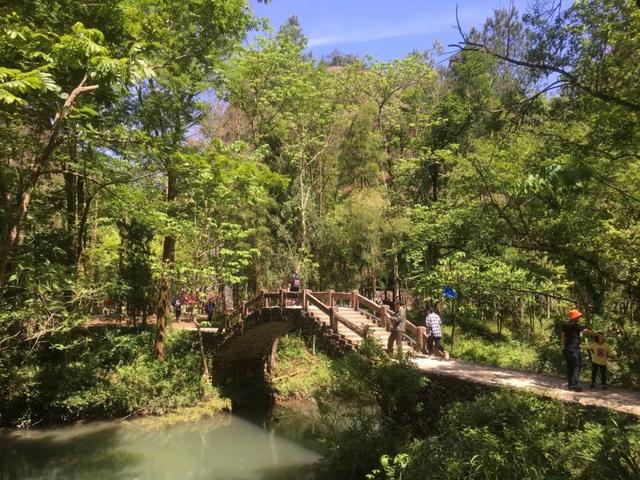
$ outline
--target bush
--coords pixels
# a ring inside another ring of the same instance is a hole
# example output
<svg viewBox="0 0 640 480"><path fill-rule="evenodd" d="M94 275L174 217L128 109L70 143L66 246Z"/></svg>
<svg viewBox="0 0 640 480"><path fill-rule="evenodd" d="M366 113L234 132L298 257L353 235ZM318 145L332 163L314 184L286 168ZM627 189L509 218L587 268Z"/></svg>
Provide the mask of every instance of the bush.
<svg viewBox="0 0 640 480"><path fill-rule="evenodd" d="M537 352L533 345L526 342L515 340L508 341L490 342L479 338L461 337L455 343L452 355L461 359L477 363L481 363L496 366L503 368L510 368L528 371L535 371L537 356Z"/></svg>
<svg viewBox="0 0 640 480"><path fill-rule="evenodd" d="M105 328L57 335L39 349L29 362L19 367L15 367L3 379L3 391L8 393L0 408L0 421L5 424L26 426L39 421L57 422L89 417L123 416L135 413L160 414L179 407L192 406L213 394L213 387L201 379L201 368L197 339L193 332L173 331L167 339L167 360L162 363L156 361L152 354L154 333L150 331L137 332Z"/></svg>
<svg viewBox="0 0 640 480"><path fill-rule="evenodd" d="M281 337L277 354L273 386L276 390L279 397L284 399L301 398L310 398L320 391L330 388L334 380L334 376L331 370L331 360L325 355L317 351L315 356L309 351L304 341L300 336L288 335Z"/></svg>
<svg viewBox="0 0 640 480"><path fill-rule="evenodd" d="M362 479L377 465L380 458L384 453L393 451L400 445L406 444L406 434L400 431L382 428L377 415L360 411L351 415L347 423L348 427L338 431L326 440L327 452L323 461L323 469L327 479L356 480Z"/></svg>
<svg viewBox="0 0 640 480"><path fill-rule="evenodd" d="M422 479L426 477L446 479L526 478L531 479L556 478L579 479L606 478L637 479L640 432L638 425L620 426L622 420L613 416L604 419L588 418L579 408L537 397L509 392L499 392L484 396L472 402L455 404L442 418L437 436L417 441L409 451L412 461L406 471L406 479Z"/></svg>

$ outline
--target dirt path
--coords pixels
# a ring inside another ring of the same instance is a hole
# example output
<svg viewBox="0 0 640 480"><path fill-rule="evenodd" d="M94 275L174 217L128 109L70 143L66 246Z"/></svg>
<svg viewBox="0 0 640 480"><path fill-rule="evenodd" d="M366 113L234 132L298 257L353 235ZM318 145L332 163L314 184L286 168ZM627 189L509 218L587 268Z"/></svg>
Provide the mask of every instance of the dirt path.
<svg viewBox="0 0 640 480"><path fill-rule="evenodd" d="M436 374L450 376L481 384L525 390L554 399L590 406L596 406L634 415L640 416L640 392L614 387L604 390L597 388L592 389L586 386L583 392L567 391L563 385L567 383L564 379L532 374L469 363L459 360L441 360L433 358L418 357L413 360L420 370Z"/></svg>
<svg viewBox="0 0 640 480"><path fill-rule="evenodd" d="M119 321L112 318L106 318L101 316L97 316L82 324L83 327L87 328L110 325L108 326L132 327L132 323L127 320L123 320ZM189 319L183 317L183 318L179 323L174 320L171 321L170 328L178 330L197 330L194 322ZM150 325L155 325L156 321L155 315L148 317L147 322ZM204 328L200 329L204 332L213 331L217 332L218 328ZM207 319L206 315L197 315L197 320L201 322ZM141 325L140 320L137 325Z"/></svg>

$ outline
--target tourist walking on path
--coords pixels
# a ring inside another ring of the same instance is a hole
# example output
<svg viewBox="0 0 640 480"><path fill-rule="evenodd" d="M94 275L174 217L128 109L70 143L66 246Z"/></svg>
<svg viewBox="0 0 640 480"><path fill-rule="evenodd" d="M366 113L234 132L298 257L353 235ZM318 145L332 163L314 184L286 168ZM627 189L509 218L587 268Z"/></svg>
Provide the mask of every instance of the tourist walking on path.
<svg viewBox="0 0 640 480"><path fill-rule="evenodd" d="M441 318L435 311L434 307L429 307L427 310L427 315L425 320L425 324L427 331L427 351L429 355L434 354L433 350L434 346L443 358L445 355L445 351L441 344L442 332L441 326L442 322Z"/></svg>
<svg viewBox="0 0 640 480"><path fill-rule="evenodd" d="M591 353L592 367L592 374L590 387L593 388L596 386L597 374L600 373L602 389L607 389L607 368L608 360L611 355L611 347L606 343L604 335L602 332L596 332L596 341L589 344L589 349Z"/></svg>
<svg viewBox="0 0 640 480"><path fill-rule="evenodd" d="M563 354L565 359L568 384L568 389L575 391L582 391L579 382L582 364L580 345L580 334L583 332L588 335L593 336L593 331L578 322L583 315L578 309L571 309L568 313L569 320L563 325L561 335L561 343L563 347Z"/></svg>
<svg viewBox="0 0 640 480"><path fill-rule="evenodd" d="M207 314L208 322L212 322L215 311L216 303L215 305L215 300L212 296L208 298L205 309Z"/></svg>
<svg viewBox="0 0 640 480"><path fill-rule="evenodd" d="M392 356L393 352L393 345L396 341L398 348L398 352L402 355L402 341L406 326L406 314L404 306L401 305L400 301L395 301L395 313L392 317L391 333L388 339L387 348L387 353Z"/></svg>
<svg viewBox="0 0 640 480"><path fill-rule="evenodd" d="M173 303L174 311L176 322L179 322L181 317L182 309L182 301L181 297L176 297Z"/></svg>

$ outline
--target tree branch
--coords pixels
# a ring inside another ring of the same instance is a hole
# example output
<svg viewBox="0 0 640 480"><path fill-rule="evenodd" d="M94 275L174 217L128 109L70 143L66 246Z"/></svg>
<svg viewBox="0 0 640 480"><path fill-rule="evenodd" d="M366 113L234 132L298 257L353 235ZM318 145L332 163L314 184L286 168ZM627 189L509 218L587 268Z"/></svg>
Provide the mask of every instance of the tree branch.
<svg viewBox="0 0 640 480"><path fill-rule="evenodd" d="M470 41L463 35L463 40L457 44L449 44L450 47L458 48L461 51L472 51L484 53L511 64L545 72L546 73L557 73L566 79L566 82L572 85L595 98L602 100L602 101L624 107L634 112L640 113L640 104L625 99L606 92L603 92L581 82L578 76L571 72L557 66L545 63L535 63L519 59L512 58L508 56L495 51L484 44ZM458 23L459 31L461 30Z"/></svg>

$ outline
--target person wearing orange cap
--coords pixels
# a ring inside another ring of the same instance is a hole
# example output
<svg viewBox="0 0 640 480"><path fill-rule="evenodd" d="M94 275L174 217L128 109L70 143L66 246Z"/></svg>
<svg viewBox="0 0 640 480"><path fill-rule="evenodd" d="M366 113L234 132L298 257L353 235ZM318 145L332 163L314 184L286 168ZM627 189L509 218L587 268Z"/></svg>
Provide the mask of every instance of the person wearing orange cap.
<svg viewBox="0 0 640 480"><path fill-rule="evenodd" d="M582 363L581 361L580 340L580 334L583 332L588 335L595 336L594 332L578 322L583 315L578 309L571 309L568 313L569 320L563 325L561 335L561 341L563 348L563 354L565 358L567 374L568 386L569 390L578 391L582 391L579 381Z"/></svg>

